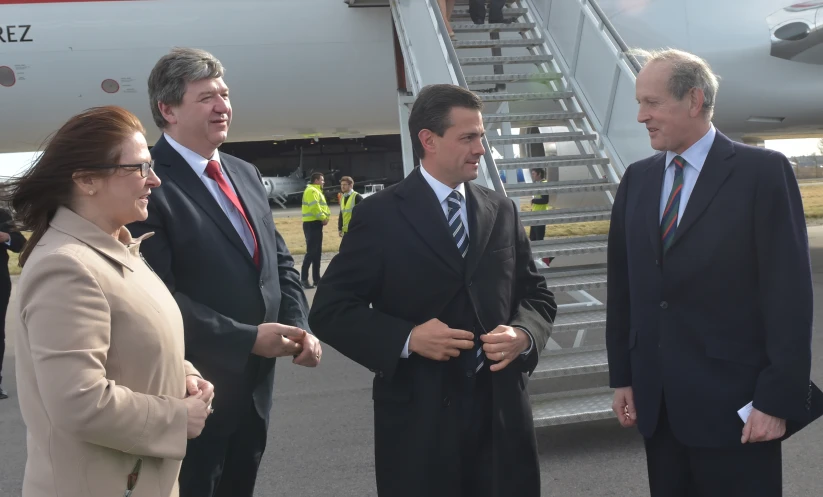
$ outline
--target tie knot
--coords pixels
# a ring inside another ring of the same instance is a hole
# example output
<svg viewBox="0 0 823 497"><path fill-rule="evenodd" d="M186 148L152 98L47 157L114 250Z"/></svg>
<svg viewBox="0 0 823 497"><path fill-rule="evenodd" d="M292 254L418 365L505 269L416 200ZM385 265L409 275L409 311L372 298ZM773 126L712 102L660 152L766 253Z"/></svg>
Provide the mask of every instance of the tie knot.
<svg viewBox="0 0 823 497"><path fill-rule="evenodd" d="M210 160L207 164L206 171L208 177L216 181L218 180L216 179L222 177L222 173L220 169L220 165L218 161L214 160Z"/></svg>
<svg viewBox="0 0 823 497"><path fill-rule="evenodd" d="M448 196L449 199L455 201L459 204L460 204L462 200L462 196L460 192L456 190L453 190Z"/></svg>
<svg viewBox="0 0 823 497"><path fill-rule="evenodd" d="M682 157L678 155L673 160L673 162L678 168L683 169L686 163L686 162Z"/></svg>

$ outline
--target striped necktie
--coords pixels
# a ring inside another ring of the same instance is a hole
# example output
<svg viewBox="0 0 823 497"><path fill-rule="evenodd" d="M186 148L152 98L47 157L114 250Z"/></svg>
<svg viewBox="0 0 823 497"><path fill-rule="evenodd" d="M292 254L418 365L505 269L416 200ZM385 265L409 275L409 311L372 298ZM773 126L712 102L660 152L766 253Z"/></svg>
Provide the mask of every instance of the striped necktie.
<svg viewBox="0 0 823 497"><path fill-rule="evenodd" d="M461 207L462 196L458 191L454 190L447 196L447 204L448 210L447 219L450 231L456 243L458 250L464 259L468 251L469 241L468 234L463 224L460 213Z"/></svg>
<svg viewBox="0 0 823 497"><path fill-rule="evenodd" d="M678 223L680 202L684 180L684 169L686 162L682 157L678 155L673 160L675 171L673 186L664 211L661 223L661 236L664 255L670 247L674 239Z"/></svg>
<svg viewBox="0 0 823 497"><path fill-rule="evenodd" d="M450 231L462 257L465 258L468 251L469 243L469 238L460 214L462 201L462 195L456 190L450 193L446 199L448 208L447 219ZM484 356L481 343L478 338L475 338L475 346L472 350L472 365L477 373L483 367L484 363Z"/></svg>

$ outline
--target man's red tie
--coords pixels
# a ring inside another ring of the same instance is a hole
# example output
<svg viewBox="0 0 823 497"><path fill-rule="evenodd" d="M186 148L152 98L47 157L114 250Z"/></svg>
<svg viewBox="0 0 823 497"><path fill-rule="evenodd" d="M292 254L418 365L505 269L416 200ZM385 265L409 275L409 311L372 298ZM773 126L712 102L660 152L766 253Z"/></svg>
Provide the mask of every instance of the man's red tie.
<svg viewBox="0 0 823 497"><path fill-rule="evenodd" d="M259 269L259 250L258 245L254 231L242 206L238 198L226 181L221 169L218 161L212 160L207 163L206 172L209 178L215 181L221 190L241 214L248 227L253 239L254 245L254 250L253 259L255 264Z"/></svg>

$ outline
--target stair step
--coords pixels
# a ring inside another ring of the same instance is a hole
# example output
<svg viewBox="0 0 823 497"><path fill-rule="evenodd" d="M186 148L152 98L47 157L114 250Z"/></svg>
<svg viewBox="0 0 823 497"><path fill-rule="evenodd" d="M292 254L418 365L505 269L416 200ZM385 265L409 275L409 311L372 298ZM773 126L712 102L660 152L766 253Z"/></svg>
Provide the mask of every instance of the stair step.
<svg viewBox="0 0 823 497"><path fill-rule="evenodd" d="M503 23L487 23L479 25L473 23L457 22L452 22L452 30L456 33L500 32L518 32L527 31L534 28L536 24L531 22L515 23L511 23L507 24Z"/></svg>
<svg viewBox="0 0 823 497"><path fill-rule="evenodd" d="M602 206L598 207L575 208L563 209L553 209L545 211L529 212L521 212L521 222L523 226L544 225L574 223L606 220L610 219L611 211L610 207Z"/></svg>
<svg viewBox="0 0 823 497"><path fill-rule="evenodd" d="M529 12L527 8L503 8L502 14L504 18L510 18L516 16L523 15ZM453 10L451 17L456 18L469 17L469 6L460 6L456 5Z"/></svg>
<svg viewBox="0 0 823 497"><path fill-rule="evenodd" d="M531 64L548 63L552 61L552 55L529 55L527 56L498 56L476 57L462 57L458 59L461 66L508 64Z"/></svg>
<svg viewBox="0 0 823 497"><path fill-rule="evenodd" d="M544 133L521 135L486 135L490 145L523 144L575 141L591 141L597 139L597 135L577 131L573 132Z"/></svg>
<svg viewBox="0 0 823 497"><path fill-rule="evenodd" d="M584 266L556 268L542 268L538 270L545 277L548 288L554 292L565 292L601 288L605 288L607 279L606 264L593 264Z"/></svg>
<svg viewBox="0 0 823 497"><path fill-rule="evenodd" d="M530 379L543 379L604 372L608 371L607 351L601 347L594 349L567 349L545 353L541 355L538 365L531 376Z"/></svg>
<svg viewBox="0 0 823 497"><path fill-rule="evenodd" d="M549 394L534 396L530 398L533 413L534 427L540 427L554 426L613 418L614 414L611 408L613 397L612 389L603 388L575 391L571 393L565 392L558 394Z"/></svg>
<svg viewBox="0 0 823 497"><path fill-rule="evenodd" d="M590 154L585 154L581 155L572 155L541 157L533 157L495 160L495 163L499 170L513 170L537 168L547 168L558 167L581 166L606 165L610 163L610 159Z"/></svg>
<svg viewBox="0 0 823 497"><path fill-rule="evenodd" d="M485 123L502 123L506 122L515 123L522 123L536 125L555 121L573 119L581 119L586 117L586 114L582 112L545 112L541 113L515 113L493 114L486 114L482 116Z"/></svg>
<svg viewBox="0 0 823 497"><path fill-rule="evenodd" d="M556 80L562 78L562 74L554 72L537 72L533 73L519 73L503 74L483 75L465 76L467 84L502 83L514 83L524 81L534 82L535 81L547 81Z"/></svg>
<svg viewBox="0 0 823 497"><path fill-rule="evenodd" d="M606 323L606 305L593 305L593 306L567 311L563 311L561 306L552 328L552 333L573 332L582 329L587 329L604 328Z"/></svg>
<svg viewBox="0 0 823 497"><path fill-rule="evenodd" d="M608 235L594 235L590 236L561 238L548 239L537 241L531 241L531 247L532 255L536 258L565 256L605 252L607 248Z"/></svg>
<svg viewBox="0 0 823 497"><path fill-rule="evenodd" d="M484 102L524 101L537 100L557 100L575 97L572 91L557 91L555 92L538 92L516 93L477 93L478 97Z"/></svg>
<svg viewBox="0 0 823 497"><path fill-rule="evenodd" d="M561 193L606 191L615 190L618 185L609 181L605 178L593 178L595 179L575 180L541 183L525 183L509 184L505 185L506 194L510 197L519 197L546 194L551 195Z"/></svg>
<svg viewBox="0 0 823 497"><path fill-rule="evenodd" d="M512 47L531 47L543 45L543 38L531 38L529 39L514 39L482 40L458 40L452 42L454 49L471 48L489 48Z"/></svg>

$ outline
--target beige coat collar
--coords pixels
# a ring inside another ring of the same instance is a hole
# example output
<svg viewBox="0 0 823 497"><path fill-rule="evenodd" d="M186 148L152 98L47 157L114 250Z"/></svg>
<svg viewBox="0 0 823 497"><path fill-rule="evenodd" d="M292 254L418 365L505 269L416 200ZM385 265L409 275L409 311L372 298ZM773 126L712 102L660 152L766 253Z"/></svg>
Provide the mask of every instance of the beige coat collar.
<svg viewBox="0 0 823 497"><path fill-rule="evenodd" d="M147 233L136 239L132 238L131 234L125 226L120 229L118 240L102 230L96 225L65 206L59 206L50 224L51 227L80 241L104 256L132 271L132 257L140 257L139 250L140 243L155 234L152 232Z"/></svg>

